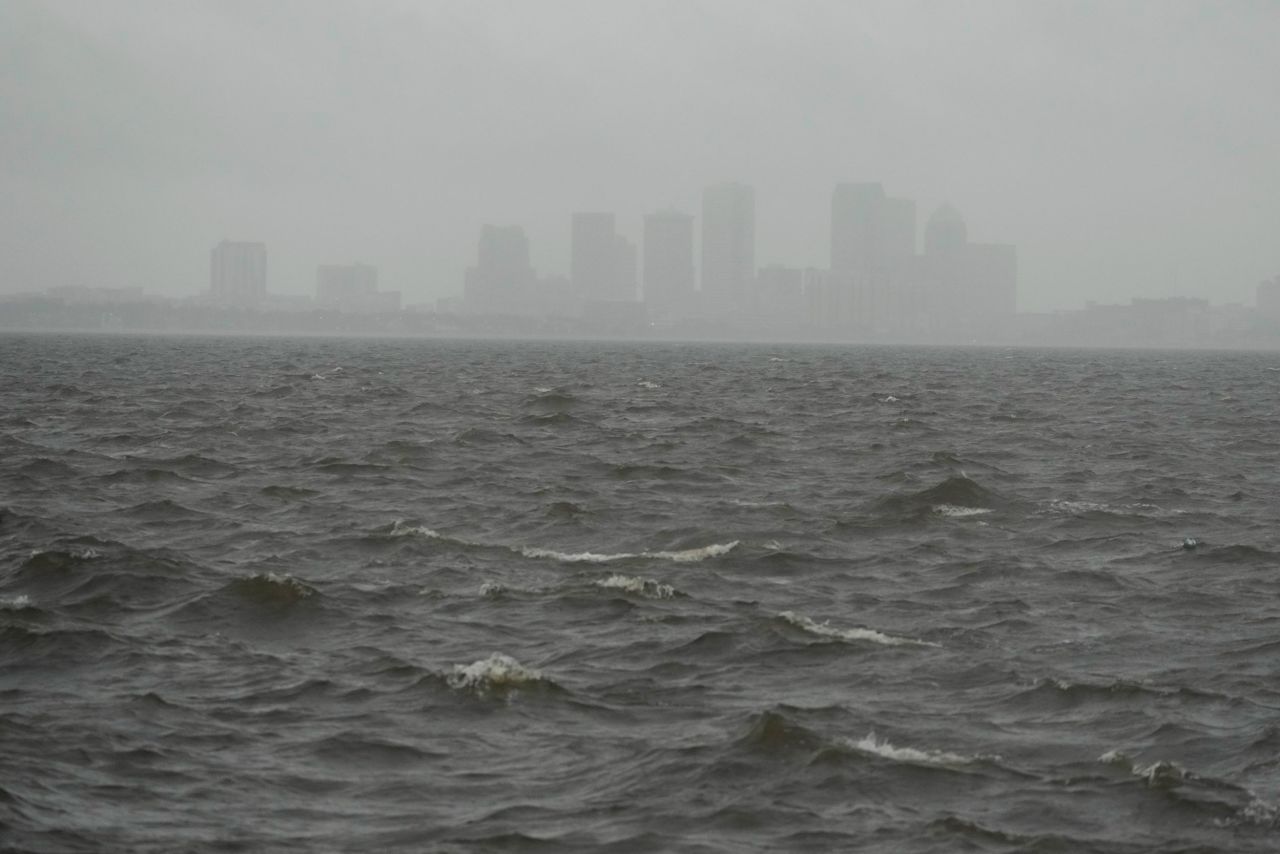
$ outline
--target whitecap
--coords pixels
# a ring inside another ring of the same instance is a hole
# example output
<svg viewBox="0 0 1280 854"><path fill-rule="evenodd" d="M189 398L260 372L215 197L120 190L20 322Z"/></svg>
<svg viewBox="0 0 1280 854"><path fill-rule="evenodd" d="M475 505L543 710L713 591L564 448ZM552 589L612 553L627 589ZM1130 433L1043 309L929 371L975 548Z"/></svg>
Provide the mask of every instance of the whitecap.
<svg viewBox="0 0 1280 854"><path fill-rule="evenodd" d="M660 384L644 379L642 379L636 383L639 387L652 390L661 388Z"/></svg>
<svg viewBox="0 0 1280 854"><path fill-rule="evenodd" d="M1243 825L1273 828L1280 824L1280 807L1266 802L1254 796L1250 803L1238 811L1234 817L1226 819L1219 819L1214 822L1220 827L1229 827Z"/></svg>
<svg viewBox="0 0 1280 854"><path fill-rule="evenodd" d="M20 610L31 606L32 602L29 596L22 594L14 597L0 597L0 610Z"/></svg>
<svg viewBox="0 0 1280 854"><path fill-rule="evenodd" d="M507 591L507 586L497 582L487 581L480 586L479 595L483 597L495 597Z"/></svg>
<svg viewBox="0 0 1280 854"><path fill-rule="evenodd" d="M595 581L596 586L608 589L618 589L626 592L651 598L666 599L675 597L675 590L671 585L663 584L652 579L614 574L607 578Z"/></svg>
<svg viewBox="0 0 1280 854"><path fill-rule="evenodd" d="M534 393L539 394L545 394L550 393L553 389L549 387L535 386L533 389Z"/></svg>
<svg viewBox="0 0 1280 854"><path fill-rule="evenodd" d="M945 751L925 750L908 747L898 747L885 740L878 739L873 731L858 741L846 739L846 743L855 750L899 762L937 766L959 765L968 764L977 761L979 757L961 755Z"/></svg>
<svg viewBox="0 0 1280 854"><path fill-rule="evenodd" d="M994 511L989 508L982 508L945 504L936 505L932 508L934 512L946 517L953 518L963 518L988 514Z"/></svg>
<svg viewBox="0 0 1280 854"><path fill-rule="evenodd" d="M456 689L466 689L479 691L498 690L517 687L544 681L542 673L538 670L526 667L510 656L496 652L484 659L480 659L468 665L454 665L453 672L447 678L448 685Z"/></svg>
<svg viewBox="0 0 1280 854"><path fill-rule="evenodd" d="M641 559L666 560L678 563L690 563L725 554L737 546L740 541L733 541L728 543L708 545L704 547L677 551L669 551L609 553L582 552L578 553L566 553L549 549L525 546L519 549L521 554L530 558L549 558L568 563L606 563L629 559Z"/></svg>
<svg viewBox="0 0 1280 854"><path fill-rule="evenodd" d="M910 638L889 635L872 629L862 628L841 629L830 625L826 621L819 623L806 616L790 611L783 611L777 616L796 627L815 635L853 641L868 641L885 645L914 645L938 647L936 643Z"/></svg>
<svg viewBox="0 0 1280 854"><path fill-rule="evenodd" d="M443 538L441 534L435 530L422 526L411 526L407 525L401 520L395 520L392 529L389 533L390 536L411 536L415 535L435 539Z"/></svg>

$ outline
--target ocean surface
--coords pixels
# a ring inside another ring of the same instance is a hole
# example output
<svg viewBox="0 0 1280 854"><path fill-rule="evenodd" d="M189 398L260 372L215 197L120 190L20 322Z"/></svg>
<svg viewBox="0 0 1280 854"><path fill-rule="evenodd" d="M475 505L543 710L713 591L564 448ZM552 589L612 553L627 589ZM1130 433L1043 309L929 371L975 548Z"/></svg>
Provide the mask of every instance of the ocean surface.
<svg viewBox="0 0 1280 854"><path fill-rule="evenodd" d="M8 851L1067 852L1271 852L1280 844L1280 354L788 347L585 343L19 336L0 336L0 849Z"/></svg>

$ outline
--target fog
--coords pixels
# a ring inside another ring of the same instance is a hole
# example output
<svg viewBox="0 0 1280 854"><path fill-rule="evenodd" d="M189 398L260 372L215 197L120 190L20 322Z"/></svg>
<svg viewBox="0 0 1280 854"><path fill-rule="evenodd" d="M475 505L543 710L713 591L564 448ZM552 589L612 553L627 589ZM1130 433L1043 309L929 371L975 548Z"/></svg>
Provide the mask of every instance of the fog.
<svg viewBox="0 0 1280 854"><path fill-rule="evenodd" d="M484 223L523 225L539 274L567 274L572 211L614 211L619 232L638 243L643 214L670 207L698 216L705 185L737 180L755 188L757 262L826 266L831 193L837 181L876 181L918 205L918 227L945 201L962 211L971 239L1017 245L1019 311L1043 311L1139 297L1190 296L1251 303L1258 280L1279 273L1280 6L1270 2L1023 3L657 2L198 2L191 0L97 3L8 0L0 5L0 293L67 285L146 288L146 292L180 297L209 288L209 249L222 238L260 240L269 247L269 291L310 295L320 263L361 261L378 265L382 285L417 303L458 295Z"/></svg>

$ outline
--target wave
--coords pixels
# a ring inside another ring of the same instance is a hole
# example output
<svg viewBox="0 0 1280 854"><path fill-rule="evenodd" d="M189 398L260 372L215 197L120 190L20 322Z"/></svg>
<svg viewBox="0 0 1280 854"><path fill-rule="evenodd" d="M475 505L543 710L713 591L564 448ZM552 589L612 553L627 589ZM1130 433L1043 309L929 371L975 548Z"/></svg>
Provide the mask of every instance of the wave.
<svg viewBox="0 0 1280 854"><path fill-rule="evenodd" d="M939 647L939 644L917 639L889 635L872 629L860 628L842 629L830 626L827 622L819 623L803 615L790 611L778 613L778 617L795 627L814 635L849 641L867 641L889 646L904 645L915 645L933 647Z"/></svg>
<svg viewBox="0 0 1280 854"><path fill-rule="evenodd" d="M668 599L676 596L676 591L671 585L663 584L652 579L614 574L606 578L594 582L596 586L607 589L615 589L634 594L657 599Z"/></svg>
<svg viewBox="0 0 1280 854"><path fill-rule="evenodd" d="M933 506L933 511L939 515L951 518L964 518L968 517L988 514L993 512L993 508L977 507L969 507L946 504Z"/></svg>
<svg viewBox="0 0 1280 854"><path fill-rule="evenodd" d="M566 563L605 563L633 559L664 560L679 563L688 563L697 562L726 554L738 546L740 541L735 540L727 543L712 544L704 547L673 551L653 551L610 553L598 553L590 552L568 553L537 547L520 547L519 552L527 558L549 558Z"/></svg>
<svg viewBox="0 0 1280 854"><path fill-rule="evenodd" d="M1005 508L1010 503L998 494L984 487L965 475L961 474L950 477L931 487L917 492L892 495L879 500L876 507L882 512L915 516L934 513L947 516L978 515Z"/></svg>
<svg viewBox="0 0 1280 854"><path fill-rule="evenodd" d="M468 665L454 665L452 673L446 677L447 684L454 689L472 691L480 695L505 692L515 689L543 684L553 685L539 670L527 667L508 655L495 652L486 658L478 660Z"/></svg>
<svg viewBox="0 0 1280 854"><path fill-rule="evenodd" d="M860 740L844 739L846 746L863 753L903 763L944 767L949 766L966 765L982 761L987 757L977 756L967 756L946 751L927 749L923 750L910 747L898 747L888 741L877 738L874 732L870 732Z"/></svg>
<svg viewBox="0 0 1280 854"><path fill-rule="evenodd" d="M525 398L522 405L527 411L543 414L567 413L576 406L579 400L570 393L554 390L548 390Z"/></svg>
<svg viewBox="0 0 1280 854"><path fill-rule="evenodd" d="M289 575L269 572L237 578L227 585L227 589L241 597L257 603L272 605L288 605L310 597L318 591L314 588Z"/></svg>

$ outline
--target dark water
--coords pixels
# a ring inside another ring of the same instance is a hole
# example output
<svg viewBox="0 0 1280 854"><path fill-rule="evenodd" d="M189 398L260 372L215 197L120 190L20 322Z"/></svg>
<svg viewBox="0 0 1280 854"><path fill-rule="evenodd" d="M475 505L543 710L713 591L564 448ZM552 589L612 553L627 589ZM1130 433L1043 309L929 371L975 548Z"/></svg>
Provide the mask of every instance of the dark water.
<svg viewBox="0 0 1280 854"><path fill-rule="evenodd" d="M43 337L0 337L0 845L20 851L469 851L1271 851L1279 847L1280 753L1280 355Z"/></svg>

